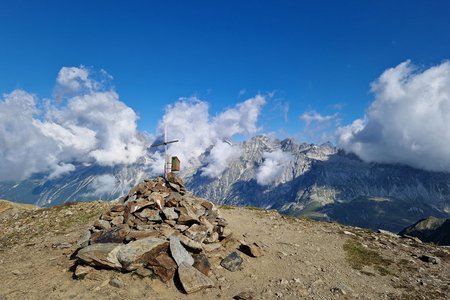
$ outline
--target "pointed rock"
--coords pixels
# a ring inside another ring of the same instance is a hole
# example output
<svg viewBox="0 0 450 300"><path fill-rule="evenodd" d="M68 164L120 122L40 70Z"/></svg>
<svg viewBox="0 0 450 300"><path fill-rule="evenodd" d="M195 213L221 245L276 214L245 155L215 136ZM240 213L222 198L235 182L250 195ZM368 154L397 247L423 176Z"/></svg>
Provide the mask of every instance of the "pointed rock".
<svg viewBox="0 0 450 300"><path fill-rule="evenodd" d="M180 240L179 238L175 236L171 236L170 239L170 251L173 258L179 267L181 263L185 262L190 265L194 265L194 259L185 248L181 245Z"/></svg>
<svg viewBox="0 0 450 300"><path fill-rule="evenodd" d="M209 287L214 287L214 282L208 277L193 267L188 264L184 262L178 267L178 275L181 283L183 287L187 294L193 293Z"/></svg>
<svg viewBox="0 0 450 300"><path fill-rule="evenodd" d="M77 241L77 245L81 248L83 248L89 245L89 241L91 237L91 232L88 230L86 230L81 236L79 240Z"/></svg>
<svg viewBox="0 0 450 300"><path fill-rule="evenodd" d="M184 183L182 179L179 176L172 172L169 172L167 175L167 179L169 183L171 183L181 186L179 187L184 187Z"/></svg>

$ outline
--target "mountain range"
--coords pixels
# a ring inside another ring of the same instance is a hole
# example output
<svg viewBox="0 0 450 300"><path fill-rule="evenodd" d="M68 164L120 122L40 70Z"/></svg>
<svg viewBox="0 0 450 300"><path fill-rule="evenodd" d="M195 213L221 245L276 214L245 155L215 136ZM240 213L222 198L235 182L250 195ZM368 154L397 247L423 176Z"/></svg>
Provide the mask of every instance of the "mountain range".
<svg viewBox="0 0 450 300"><path fill-rule="evenodd" d="M180 174L185 181L187 188L195 194L220 204L225 204L262 207L268 209L275 209L286 215L303 216L321 220L334 221L355 226L376 229L384 229L397 232L421 219L431 216L442 218L450 218L450 174L443 172L432 172L399 165L372 163L364 162L353 154L346 153L329 143L320 145L300 143L292 139L279 140L264 136L258 136L234 145L240 148L240 155L231 159L219 176L211 178L203 175L202 170L211 159L211 149L206 150L191 167L184 169ZM37 174L26 180L11 182L0 182L0 198L46 206L72 201L86 201L98 198L109 200L118 198L143 179L153 176L147 157L142 157L138 162L128 165L109 167L94 165L77 165L75 171L60 177L49 179L48 174ZM114 182L109 189L104 181L112 178ZM263 177L264 170L270 174Z"/></svg>

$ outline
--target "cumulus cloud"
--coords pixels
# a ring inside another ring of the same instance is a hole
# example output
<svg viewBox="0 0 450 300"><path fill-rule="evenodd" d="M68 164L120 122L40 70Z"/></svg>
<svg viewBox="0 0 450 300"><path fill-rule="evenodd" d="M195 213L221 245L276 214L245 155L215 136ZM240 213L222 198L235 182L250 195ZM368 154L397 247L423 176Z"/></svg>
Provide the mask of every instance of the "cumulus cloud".
<svg viewBox="0 0 450 300"><path fill-rule="evenodd" d="M284 152L280 149L276 149L275 151L271 152L263 152L263 162L257 171L256 178L258 184L263 185L268 185L272 183L280 176L281 176L284 170L289 163L293 158L290 153Z"/></svg>
<svg viewBox="0 0 450 300"><path fill-rule="evenodd" d="M222 141L230 139L237 135L250 135L256 133L259 129L257 126L258 117L265 102L265 97L258 95L228 109L213 117L209 115L209 104L194 97L190 98L182 98L174 104L167 106L165 114L159 125L161 135L165 127L168 134L167 140L179 139L178 143L169 144L168 151L173 155L177 155L180 159L185 170L200 165L199 157L208 149L212 147L211 152L212 157L205 163L207 164L202 170L202 175L212 177L218 176L226 167L229 161L240 153L240 149L236 146L232 146ZM163 169L163 164L164 158L160 153L156 153L160 156L153 156L154 163L153 164L155 172Z"/></svg>
<svg viewBox="0 0 450 300"><path fill-rule="evenodd" d="M73 171L80 164L96 164L104 166L124 165L133 164L139 160L145 163L148 170L154 174L162 174L164 159L163 149L147 150L150 143L150 137L137 129L138 115L120 99L119 95L105 82L110 76L102 70L99 75L100 79L91 70L81 66L61 69L56 80L55 100L43 100L23 90L16 90L0 98L0 176L0 180L23 180L37 173L47 174L48 178L55 178ZM258 95L229 108L214 116L209 115L208 103L195 98L183 98L166 108L165 114L159 124L159 136L167 127L168 139L179 139L178 143L169 145L169 153L176 155L181 159L184 171L194 167L202 167L201 172L203 176L218 177L226 168L229 162L240 154L240 146L231 145L225 141L237 136L255 134L259 129L257 125L258 117L265 102L264 96ZM92 184L113 183L113 179L104 177ZM200 156L209 149L211 156L204 161L200 161Z"/></svg>
<svg viewBox="0 0 450 300"><path fill-rule="evenodd" d="M145 153L146 145L145 140L136 128L137 114L120 100L115 90L105 90L101 83L90 78L87 68L62 68L58 76L57 82L59 91L67 89L74 93L78 91L77 95L71 94L65 103L44 103L31 94L21 90L16 90L9 94L4 95L0 103L0 142L2 146L0 150L0 180L18 180L26 178L35 173L44 172L48 173L51 179L74 170L76 163L95 163L108 166L133 163ZM44 107L41 111L37 107Z"/></svg>
<svg viewBox="0 0 450 300"><path fill-rule="evenodd" d="M393 68L386 70L372 85L371 89L375 99L368 109L363 119L357 119L350 125L340 128L337 132L338 145L345 150L356 154L365 161L387 163L399 163L422 169L437 171L450 171L450 65L448 61L421 71L408 60Z"/></svg>

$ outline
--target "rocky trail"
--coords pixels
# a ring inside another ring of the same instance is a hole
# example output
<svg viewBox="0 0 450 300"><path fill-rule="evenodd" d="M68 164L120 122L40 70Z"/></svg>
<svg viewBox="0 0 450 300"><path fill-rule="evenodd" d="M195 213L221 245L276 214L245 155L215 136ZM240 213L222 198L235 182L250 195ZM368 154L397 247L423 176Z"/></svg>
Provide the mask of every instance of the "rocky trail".
<svg viewBox="0 0 450 300"><path fill-rule="evenodd" d="M89 229L98 239L97 229L92 232L94 224L110 212L117 203L96 201L81 203L74 203L48 208L23 207L12 204L0 211L0 299L220 299L448 299L450 294L450 248L423 243L416 238L402 237L386 232L376 233L371 231L333 223L312 221L308 219L284 217L273 211L267 211L254 208L225 206L219 207L221 218L225 219L232 234L220 240L220 247L207 253L210 269L207 273L212 286L187 294L180 278L180 268L179 264L175 275L165 282L148 268L109 269L87 266L88 270L85 275L78 278L75 274L77 267L83 265L77 257L80 239ZM223 267L223 259L235 251L243 261L234 272ZM261 256L253 257L240 250L242 244L252 245L257 243ZM168 240L172 234L166 232Z"/></svg>

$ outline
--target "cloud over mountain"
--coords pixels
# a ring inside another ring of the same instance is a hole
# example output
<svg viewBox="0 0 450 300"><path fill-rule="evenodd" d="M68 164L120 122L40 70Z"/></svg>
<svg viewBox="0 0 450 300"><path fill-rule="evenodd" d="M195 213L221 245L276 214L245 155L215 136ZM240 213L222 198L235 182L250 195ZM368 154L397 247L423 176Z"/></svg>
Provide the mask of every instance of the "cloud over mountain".
<svg viewBox="0 0 450 300"><path fill-rule="evenodd" d="M252 135L258 131L257 122L262 108L266 102L265 97L261 95L258 95L227 109L214 117L209 116L209 107L207 102L202 101L195 97L187 98L182 98L174 104L167 106L165 113L159 125L161 134L165 127L168 133L168 140L175 139L179 139L178 143L170 144L168 149L169 153L177 155L181 160L185 169L199 164L198 157L210 148L211 156L202 169L202 175L210 177L218 177L225 169L229 161L240 154L240 149L238 145L233 145L226 141L238 135ZM153 164L155 172L163 169L163 156L156 154L153 155L154 162Z"/></svg>
<svg viewBox="0 0 450 300"><path fill-rule="evenodd" d="M0 180L20 180L25 179L36 173L45 173L52 179L75 170L77 164L97 164L103 166L125 165L135 163L139 158L147 157L146 164L154 174L162 173L164 157L162 149L147 150L151 140L150 136L137 129L138 115L123 102L113 88L108 87L108 82L112 77L104 71L96 72L84 67L64 67L59 71L54 92L54 100L42 100L23 90L15 90L0 99ZM165 114L159 123L159 135L167 128L169 139L179 139L179 143L171 144L169 148L170 153L179 156L183 164L183 169L198 164L198 157L209 149L212 155L202 170L203 175L211 177L219 176L227 166L228 161L240 154L240 148L227 141L238 135L251 135L258 131L257 121L266 99L262 96L258 95L229 108L215 116L210 117L208 103L195 98L183 98L166 108ZM110 178L104 177L99 183L112 182Z"/></svg>
<svg viewBox="0 0 450 300"><path fill-rule="evenodd" d="M137 130L136 122L138 118L135 112L121 101L117 93L111 89L104 89L101 83L91 78L87 69L81 68L62 68L58 76L56 89L61 97L68 96L57 101L41 101L31 94L22 90L15 90L9 94L4 95L0 103L0 142L2 146L0 150L0 180L15 180L27 178L34 173L43 172L50 173L49 177L55 177L74 170L74 163L95 163L107 166L134 162L145 153L145 139Z"/></svg>
<svg viewBox="0 0 450 300"><path fill-rule="evenodd" d="M372 85L372 91L375 97L373 102L367 110L364 118L355 120L351 125L337 129L337 135L338 145L347 151L355 153L363 160L372 162L393 163L399 163L422 169L437 171L450 171L450 63L446 61L438 65L422 70L412 65L410 61L406 61L393 68L386 70Z"/></svg>

